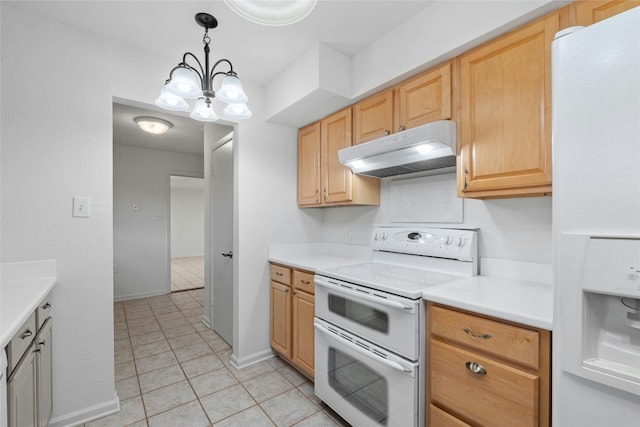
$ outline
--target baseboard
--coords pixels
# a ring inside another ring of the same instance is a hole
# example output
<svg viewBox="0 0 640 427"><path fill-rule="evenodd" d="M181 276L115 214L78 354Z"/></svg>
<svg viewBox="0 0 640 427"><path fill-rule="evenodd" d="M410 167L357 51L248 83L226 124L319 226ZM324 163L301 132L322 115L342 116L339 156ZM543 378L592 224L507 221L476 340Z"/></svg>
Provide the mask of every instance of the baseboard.
<svg viewBox="0 0 640 427"><path fill-rule="evenodd" d="M105 402L64 415L53 418L49 422L48 427L69 427L78 426L91 421L116 413L120 411L120 406L119 399L115 391L113 400Z"/></svg>
<svg viewBox="0 0 640 427"><path fill-rule="evenodd" d="M249 356L245 357L239 359L235 354L236 353L232 354L230 360L230 364L237 369L242 369L265 360L275 357L275 353L270 349L268 349L262 352L256 353Z"/></svg>
<svg viewBox="0 0 640 427"><path fill-rule="evenodd" d="M135 294L131 294L118 296L114 296L114 302L129 300L133 299L137 299L150 297L163 295L167 295L171 292L164 290L160 290L156 291L152 291L139 293Z"/></svg>

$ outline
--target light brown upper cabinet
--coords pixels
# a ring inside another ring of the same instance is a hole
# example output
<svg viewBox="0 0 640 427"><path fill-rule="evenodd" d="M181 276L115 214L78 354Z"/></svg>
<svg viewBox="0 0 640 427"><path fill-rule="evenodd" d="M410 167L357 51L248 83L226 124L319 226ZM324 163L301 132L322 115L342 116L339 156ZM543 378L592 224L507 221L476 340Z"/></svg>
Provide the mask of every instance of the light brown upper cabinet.
<svg viewBox="0 0 640 427"><path fill-rule="evenodd" d="M334 206L349 205L380 205L380 183L379 179L352 174L350 169L339 163L338 150L351 146L352 138L352 119L351 106L333 114L322 120L299 130L298 151L298 203L300 207Z"/></svg>
<svg viewBox="0 0 640 427"><path fill-rule="evenodd" d="M555 34L560 28L560 12L555 12L506 34L460 56L460 101L458 177L458 196L482 198L550 195L552 180L551 122L551 43Z"/></svg>
<svg viewBox="0 0 640 427"><path fill-rule="evenodd" d="M602 0L596 1L588 0L586 1L578 1L571 4L571 8L575 8L576 25L587 26L603 20L638 6L640 6L640 0Z"/></svg>
<svg viewBox="0 0 640 427"><path fill-rule="evenodd" d="M425 72L394 87L357 103L353 106L354 122L354 134L353 143L358 144L437 120L451 118L451 66L449 62Z"/></svg>
<svg viewBox="0 0 640 427"><path fill-rule="evenodd" d="M316 122L299 130L298 135L298 204L302 206L315 205L320 204L320 122Z"/></svg>
<svg viewBox="0 0 640 427"><path fill-rule="evenodd" d="M398 101L398 122L396 126L396 131L407 129L438 120L451 119L451 66L449 62L404 82L397 87Z"/></svg>

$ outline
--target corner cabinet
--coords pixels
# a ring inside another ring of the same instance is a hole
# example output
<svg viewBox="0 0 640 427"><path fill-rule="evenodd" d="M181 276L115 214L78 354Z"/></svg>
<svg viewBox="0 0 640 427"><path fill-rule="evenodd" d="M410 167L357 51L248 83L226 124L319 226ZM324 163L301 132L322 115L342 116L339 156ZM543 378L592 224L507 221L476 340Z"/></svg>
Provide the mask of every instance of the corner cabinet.
<svg viewBox="0 0 640 427"><path fill-rule="evenodd" d="M459 57L460 119L459 124L458 192L460 197L470 197L481 198L551 195L552 173L551 122L551 43L560 26L560 12L555 12L487 43Z"/></svg>
<svg viewBox="0 0 640 427"><path fill-rule="evenodd" d="M270 267L271 285L271 346L284 359L310 378L314 377L314 331L313 322L315 309L313 273L272 263Z"/></svg>
<svg viewBox="0 0 640 427"><path fill-rule="evenodd" d="M451 66L448 62L401 83L394 87L357 103L353 106L354 122L354 134L353 141L354 145L368 141L434 121L451 118L451 109L452 103Z"/></svg>
<svg viewBox="0 0 640 427"><path fill-rule="evenodd" d="M508 427L515 426L546 427L550 425L550 332L428 302L427 309L427 397L427 426L477 426Z"/></svg>
<svg viewBox="0 0 640 427"><path fill-rule="evenodd" d="M338 157L338 150L351 146L352 142L352 119L351 108L347 108L331 115L323 120L305 127L299 130L298 149L298 206L303 207L336 206L351 205L380 205L380 181L376 178L354 175L351 170L340 163Z"/></svg>

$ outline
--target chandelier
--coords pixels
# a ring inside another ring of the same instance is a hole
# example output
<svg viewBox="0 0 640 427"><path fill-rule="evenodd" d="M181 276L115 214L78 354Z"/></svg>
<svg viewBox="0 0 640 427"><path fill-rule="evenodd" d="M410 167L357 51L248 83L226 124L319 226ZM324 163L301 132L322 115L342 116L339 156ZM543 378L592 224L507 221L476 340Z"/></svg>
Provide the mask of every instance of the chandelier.
<svg viewBox="0 0 640 427"><path fill-rule="evenodd" d="M212 106L214 98L227 104L223 112L226 117L232 119L248 119L252 114L247 105L248 98L237 75L233 69L232 63L226 59L219 60L209 69L210 38L207 30L218 27L216 18L207 13L197 13L195 17L196 22L205 29L203 38L205 58L203 65L193 53L187 52L183 54L182 62L172 69L167 80L161 90L160 96L156 99L155 104L164 109L172 111L188 111L190 107L185 99L195 99L195 105L189 116L193 119L205 122L213 122L219 118ZM213 79L218 76L224 76L217 92L213 90ZM215 71L220 65L228 67L228 71ZM196 62L197 67L186 63L189 58Z"/></svg>

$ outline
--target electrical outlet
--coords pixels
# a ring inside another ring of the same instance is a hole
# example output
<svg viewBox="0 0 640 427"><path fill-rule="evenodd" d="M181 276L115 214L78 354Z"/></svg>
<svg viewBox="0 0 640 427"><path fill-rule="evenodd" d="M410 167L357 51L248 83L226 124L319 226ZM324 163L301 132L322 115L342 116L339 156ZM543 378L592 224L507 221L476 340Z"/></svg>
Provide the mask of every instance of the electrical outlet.
<svg viewBox="0 0 640 427"><path fill-rule="evenodd" d="M72 217L90 218L91 208L91 201L89 197L75 196L73 198L73 212Z"/></svg>

